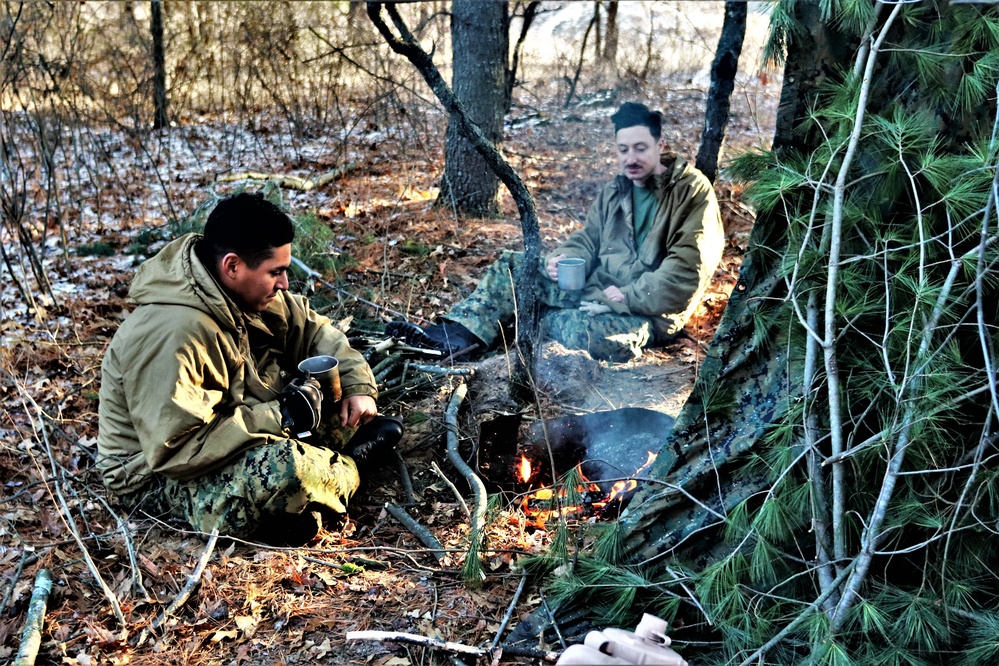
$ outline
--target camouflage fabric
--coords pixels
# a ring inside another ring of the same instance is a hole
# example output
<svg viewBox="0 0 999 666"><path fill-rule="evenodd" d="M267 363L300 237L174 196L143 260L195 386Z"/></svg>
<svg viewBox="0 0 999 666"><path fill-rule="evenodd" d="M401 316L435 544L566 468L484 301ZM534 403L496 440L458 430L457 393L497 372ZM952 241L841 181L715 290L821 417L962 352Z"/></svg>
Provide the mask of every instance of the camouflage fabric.
<svg viewBox="0 0 999 666"><path fill-rule="evenodd" d="M564 292L548 276L543 265L539 265L535 278L539 299L543 305L542 330L546 338L559 342L568 348L587 350L594 358L618 361L625 361L641 356L643 349L654 342L663 343L654 339L651 317L610 313L591 315L579 310L582 291ZM450 310L444 319L462 324L490 346L496 340L501 326L512 321L515 314L512 275L523 260L523 253L506 251L487 270L473 293Z"/></svg>
<svg viewBox="0 0 999 666"><path fill-rule="evenodd" d="M266 520L280 520L283 514L300 514L312 502L342 513L346 512L347 502L359 486L359 478L354 460L335 451L296 440L281 440L252 448L224 467L192 480L182 481L157 475L154 482L139 492L121 496L124 505L140 509L154 516L184 521L205 534L218 527L221 536L248 537Z"/></svg>

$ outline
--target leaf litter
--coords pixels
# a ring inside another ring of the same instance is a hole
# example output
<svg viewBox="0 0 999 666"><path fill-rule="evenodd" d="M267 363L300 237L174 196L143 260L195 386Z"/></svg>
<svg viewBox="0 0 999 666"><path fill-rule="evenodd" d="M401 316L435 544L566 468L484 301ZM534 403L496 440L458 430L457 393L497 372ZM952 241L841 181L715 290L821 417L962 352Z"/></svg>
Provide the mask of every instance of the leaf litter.
<svg viewBox="0 0 999 666"><path fill-rule="evenodd" d="M147 628L180 591L205 548L204 537L141 515L112 515L94 467L100 358L128 308L126 290L136 266L170 238L170 222L195 210L210 194L225 195L240 184L216 182L219 175L247 168L307 178L334 166L328 157L339 150L359 167L328 186L307 192L282 191L294 212L312 211L334 231L336 255L349 258L332 278L349 291L396 310L431 320L470 293L483 270L502 250L519 247L520 229L513 200L504 192L499 220L461 220L432 205L443 162L441 141L417 151L405 140L405 128L369 128L359 135L293 141L277 120L261 119L254 130L210 120L152 135L144 148L120 132L75 130L74 144L102 148L76 151L83 164L62 153L57 169L83 169L95 176L79 180L80 204L63 219L69 252L62 252L54 219L43 217L44 193L29 192L28 221L36 241L48 233L43 263L55 297L26 304L7 280L0 291L2 380L0 544L4 605L0 621L0 660L14 656L36 570L50 568L57 583L47 612L42 654L49 663L82 664L110 663L259 664L350 663L386 666L447 662L447 657L422 648L386 642L344 642L345 632L370 629L416 633L471 645L490 645L520 580L519 558L544 551L552 536L528 526L511 503L488 525L485 585L473 590L461 584L461 568L468 542L468 524L452 493L429 468L432 461L445 466L443 413L451 385L401 399L409 427L402 445L419 502L408 511L437 537L448 553L441 566L409 532L385 514L384 502L406 502L394 471L386 468L367 480L341 525L326 525L319 541L304 549L273 549L236 541L218 548L192 597L158 633ZM689 392L697 366L735 282L752 219L735 185L722 181L717 184L729 239L723 262L684 339L628 364L594 364L597 382L580 382L576 392L543 400L544 415L627 406L645 406L675 414ZM536 195L544 242L550 247L579 226L599 184L614 175L604 108L585 117L550 113L546 122L510 123L504 150ZM701 116L700 96L675 93L669 110L676 150L692 160ZM70 524L53 494L56 485L63 489L72 519L101 573L118 596L129 624L119 628L69 532ZM335 295L328 313L334 321L386 317ZM526 593L515 610L514 623L542 603L539 595ZM756 133L734 129L729 147L759 143ZM111 256L85 256L76 250L101 242L112 247ZM431 110L426 121L443 132L444 117ZM537 663L523 657L502 657L499 664ZM470 417L462 429L473 434L477 425ZM18 279L33 282L24 266ZM31 401L45 414L40 421Z"/></svg>

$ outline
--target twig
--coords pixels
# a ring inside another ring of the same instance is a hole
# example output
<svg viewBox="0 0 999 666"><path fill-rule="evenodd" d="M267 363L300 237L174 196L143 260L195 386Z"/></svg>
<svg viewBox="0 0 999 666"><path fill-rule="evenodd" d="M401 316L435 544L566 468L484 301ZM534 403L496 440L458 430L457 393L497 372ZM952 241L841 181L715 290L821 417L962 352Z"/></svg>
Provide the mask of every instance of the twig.
<svg viewBox="0 0 999 666"><path fill-rule="evenodd" d="M543 607L549 619L563 650L567 647L565 640L558 625L558 623L548 603L543 591L540 592Z"/></svg>
<svg viewBox="0 0 999 666"><path fill-rule="evenodd" d="M526 572L523 572L516 591L506 612L502 620L499 628L492 643L491 648L495 649L498 645L505 629L513 615L517 604L526 584L527 578Z"/></svg>
<svg viewBox="0 0 999 666"><path fill-rule="evenodd" d="M47 605L47 601L52 585L51 574L45 569L41 569L37 573L27 615L26 622L22 635L20 648L14 661L14 666L32 666L35 662L41 641L41 637Z"/></svg>
<svg viewBox="0 0 999 666"><path fill-rule="evenodd" d="M459 471L469 484L473 494L473 509L470 520L471 524L469 549L466 557L463 577L467 585L479 585L485 577L479 565L479 557L485 532L485 517L487 506L487 496L485 487L482 481L460 456L458 444L458 435L457 416L462 402L467 393L467 384L461 383L455 389L445 412L445 424L447 431L447 456L450 463Z"/></svg>
<svg viewBox="0 0 999 666"><path fill-rule="evenodd" d="M443 472L435 462L431 462L431 469L451 490L456 498L458 503L467 519L471 521L471 515L467 504L455 485L450 480Z"/></svg>
<svg viewBox="0 0 999 666"><path fill-rule="evenodd" d="M490 655L490 650L415 634L396 632L369 630L365 631L349 631L346 635L346 641L358 640L391 641L412 644L455 653L471 655L478 657Z"/></svg>
<svg viewBox="0 0 999 666"><path fill-rule="evenodd" d="M475 374L474 368L453 368L413 363L408 366L415 371L433 374L464 376L471 376Z"/></svg>
<svg viewBox="0 0 999 666"><path fill-rule="evenodd" d="M486 499L486 491L482 481L461 457L458 448L458 437L457 414L467 393L467 385L462 383L455 388L445 413L445 426L447 430L447 457L450 463L459 471L469 484L473 492L474 510L470 516L473 530L481 533L485 525Z"/></svg>
<svg viewBox="0 0 999 666"><path fill-rule="evenodd" d="M324 280L320 274L312 269L298 258L292 257L291 261L310 278L332 290L342 295L374 308L402 318L410 321L410 317L398 311L391 309L355 295L343 288ZM426 323L425 320L418 318L418 321Z"/></svg>
<svg viewBox="0 0 999 666"><path fill-rule="evenodd" d="M413 485L405 459L401 452L396 448L394 452L397 464L397 470L406 498L407 504L414 504L416 501Z"/></svg>
<svg viewBox="0 0 999 666"><path fill-rule="evenodd" d="M348 564L373 570L385 570L389 569L389 565L381 561L360 557L348 557L344 563L333 562L314 557L303 555L299 555L304 560L310 562L335 568L343 569L343 564Z"/></svg>
<svg viewBox="0 0 999 666"><path fill-rule="evenodd" d="M217 527L211 533L205 549L184 587L173 601L151 625L152 630L158 630L169 617L184 604L200 581L201 577L214 550L218 537L219 531Z"/></svg>
<svg viewBox="0 0 999 666"><path fill-rule="evenodd" d="M9 377L18 387L24 399L32 405L38 417L37 431L42 435L45 450L50 462L53 481L50 488L50 492L58 502L57 509L61 509L62 516L91 573L100 587L111 606L113 612L121 627L127 625L117 597L101 575L86 546L73 519L72 514L63 494L57 478L57 465L55 457L52 452L51 444L45 424L45 414L37 403L16 380L9 372ZM34 419L31 419L32 427L35 428Z"/></svg>
<svg viewBox="0 0 999 666"><path fill-rule="evenodd" d="M443 547L440 543L426 528L421 525L414 519L402 508L390 502L386 502L385 506L385 510L404 526L426 546L431 549L432 553L440 564L444 557Z"/></svg>

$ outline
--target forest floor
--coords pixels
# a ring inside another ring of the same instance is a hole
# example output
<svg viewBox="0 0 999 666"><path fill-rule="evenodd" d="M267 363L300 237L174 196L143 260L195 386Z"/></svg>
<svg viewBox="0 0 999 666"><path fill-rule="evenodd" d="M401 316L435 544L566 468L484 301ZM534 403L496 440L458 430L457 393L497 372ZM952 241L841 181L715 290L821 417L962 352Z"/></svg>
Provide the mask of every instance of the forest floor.
<svg viewBox="0 0 999 666"><path fill-rule="evenodd" d="M80 176L74 185L80 204L50 217L45 265L57 301L31 303L6 280L3 291L0 475L6 488L0 506L0 664L15 655L37 570L49 569L56 583L49 602L39 663L82 664L168 663L187 664L370 664L374 666L457 663L446 652L394 642L344 640L347 631L372 630L407 632L473 646L494 646L506 614L513 625L546 602L534 581L517 597L521 556L543 552L552 537L512 492L503 492L489 523L484 582L474 589L462 583L462 566L468 542L469 523L449 487L430 467L436 462L455 483L461 479L446 462L444 411L459 377L428 375L424 390L385 392L380 409L406 418L407 432L401 446L416 493L407 510L448 550L440 561L384 510L386 502L408 504L398 475L390 468L365 481L343 525L330 525L310 548L280 549L240 542L217 545L191 598L158 631L149 627L185 584L206 548L205 536L138 515L111 512L94 465L101 355L129 306L125 294L136 264L171 237L170 219L191 213L211 189L223 195L240 183L219 183L218 175L245 169L311 177L351 159L358 167L334 183L310 192L284 190L285 199L295 212L311 211L335 232L338 271L326 277L349 293L416 318L433 319L470 292L489 263L505 249L520 249L520 227L515 208L505 193L500 219L460 220L432 206L442 162L440 141L425 136L443 136L441 117L398 108L390 120L363 122L348 141L288 136L263 122L237 128L215 119L191 120L140 145L120 132L96 133L115 169L111 187L94 188L100 178ZM471 449L489 419L515 414L517 425L539 417L639 406L675 415L685 400L738 272L753 218L732 183L717 183L728 239L725 257L686 338L626 365L575 358L573 369L559 361L538 367L539 400L533 405L487 395L505 382L505 360L456 366L477 368L459 430L463 451ZM618 102L607 100L564 110L515 109L507 129L505 152L536 198L544 242L550 247L578 227L599 185L616 174L608 117ZM736 98L728 142L730 153L767 142L779 87L770 83L750 107ZM673 92L664 101L669 147L692 161L700 135L703 93ZM350 335L393 317L346 297L326 293L325 309ZM95 570L120 602L125 625L118 623ZM479 663L541 663L536 659L508 654ZM59 222L69 250L61 251ZM111 169L94 161L93 172Z"/></svg>

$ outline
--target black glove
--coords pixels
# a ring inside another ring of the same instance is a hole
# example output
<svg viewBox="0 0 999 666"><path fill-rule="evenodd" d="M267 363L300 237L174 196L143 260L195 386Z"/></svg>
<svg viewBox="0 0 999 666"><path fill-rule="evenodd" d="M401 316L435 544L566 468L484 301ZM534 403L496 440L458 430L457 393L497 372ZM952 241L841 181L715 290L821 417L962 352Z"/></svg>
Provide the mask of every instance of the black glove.
<svg viewBox="0 0 999 666"><path fill-rule="evenodd" d="M296 379L289 383L278 397L282 418L282 427L290 430L295 434L308 432L319 424L321 413L322 392L319 383L311 377L303 379Z"/></svg>

